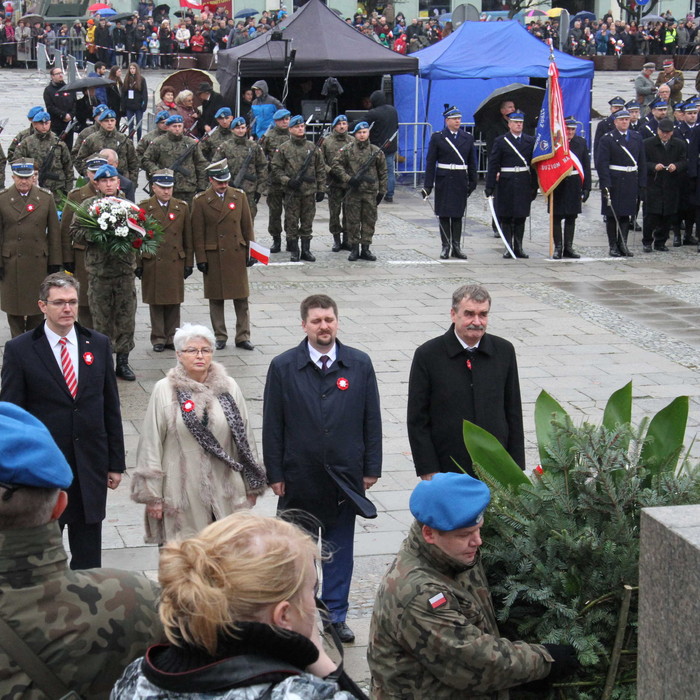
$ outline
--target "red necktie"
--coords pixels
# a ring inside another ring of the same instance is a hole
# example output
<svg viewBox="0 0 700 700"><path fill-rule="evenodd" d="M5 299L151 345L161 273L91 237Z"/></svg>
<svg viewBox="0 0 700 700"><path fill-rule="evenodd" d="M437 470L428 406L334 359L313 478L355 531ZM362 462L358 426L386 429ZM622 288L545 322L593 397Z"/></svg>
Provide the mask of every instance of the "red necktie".
<svg viewBox="0 0 700 700"><path fill-rule="evenodd" d="M60 338L59 342L61 346L61 362L63 374L68 388L73 398L75 398L77 391L77 380L72 362L66 346L68 341L64 338Z"/></svg>

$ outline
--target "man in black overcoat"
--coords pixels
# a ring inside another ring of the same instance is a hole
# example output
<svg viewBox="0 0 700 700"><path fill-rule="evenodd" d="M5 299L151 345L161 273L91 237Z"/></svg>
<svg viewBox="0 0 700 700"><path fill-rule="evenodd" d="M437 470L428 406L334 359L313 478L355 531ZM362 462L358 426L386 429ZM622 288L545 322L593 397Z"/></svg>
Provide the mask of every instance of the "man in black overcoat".
<svg viewBox="0 0 700 700"><path fill-rule="evenodd" d="M671 226L677 229L681 190L687 169L687 147L685 141L674 136L674 125L670 119L662 119L659 123L657 135L644 140L647 177L647 196L644 201L643 238L643 249L645 253L652 252L652 247L658 251L668 251L666 244Z"/></svg>
<svg viewBox="0 0 700 700"><path fill-rule="evenodd" d="M490 197L495 194L495 211L507 242L512 248L517 258L528 258L522 247L526 220L530 213L531 203L537 195L538 185L535 171L531 164L535 142L535 137L523 133L524 113L515 112L508 115L509 133L496 138L489 158L485 186L485 197ZM507 250L502 257L510 259L510 254Z"/></svg>
<svg viewBox="0 0 700 700"><path fill-rule="evenodd" d="M66 273L54 273L43 280L39 294L39 307L46 321L36 328L12 339L5 346L1 378L0 399L20 406L44 423L71 466L73 481L68 490L68 504L59 521L61 527L67 526L72 570L101 567L101 525L105 516L107 489L117 489L125 468L125 455L119 398L109 338L95 331L86 329L77 323L79 282ZM61 346L63 339L76 380L74 397L63 371Z"/></svg>
<svg viewBox="0 0 700 700"><path fill-rule="evenodd" d="M609 243L609 253L610 257L633 256L627 245L628 232L633 218L638 210L639 202L645 200L646 168L643 140L639 133L629 129L630 117L628 110L621 110L615 113L615 128L603 136L600 142L596 159L596 167L598 172L602 199L602 207L601 212L605 218L607 235Z"/></svg>
<svg viewBox="0 0 700 700"><path fill-rule="evenodd" d="M323 584L321 598L330 610L330 622L343 642L352 642L355 636L345 622L353 567L353 545L355 516L359 511L353 505L381 476L382 454L382 433L378 386L369 355L336 341L338 316L336 303L327 295L311 295L301 303L302 327L307 336L299 345L274 358L269 368L264 392L263 435L264 460L271 489L279 497L278 513L292 509L306 512L320 523L323 542L333 554L331 559L323 562ZM307 517L299 521L317 535L318 529L309 526Z"/></svg>
<svg viewBox="0 0 700 700"><path fill-rule="evenodd" d="M461 259L468 258L461 250L462 221L466 209L467 199L477 186L477 162L473 136L460 128L462 115L457 108L447 106L443 115L445 119L445 128L441 131L433 133L430 140L424 178L423 195L425 199L435 187L435 213L438 218L442 246L440 258L445 260L450 256Z"/></svg>
<svg viewBox="0 0 700 700"><path fill-rule="evenodd" d="M202 82L197 89L197 96L202 100L201 109L201 116L197 128L197 134L201 136L218 126L215 114L222 108L228 106L223 96L214 91L212 83Z"/></svg>
<svg viewBox="0 0 700 700"><path fill-rule="evenodd" d="M513 345L505 339L486 333L491 303L489 292L479 285L464 285L453 293L451 314L452 324L445 334L423 344L415 352L409 378L407 421L408 434L417 476L429 480L435 472L458 472L460 466L473 475L472 460L465 447L462 435L463 420L467 419L493 434L521 468L525 468L523 420L517 363Z"/></svg>

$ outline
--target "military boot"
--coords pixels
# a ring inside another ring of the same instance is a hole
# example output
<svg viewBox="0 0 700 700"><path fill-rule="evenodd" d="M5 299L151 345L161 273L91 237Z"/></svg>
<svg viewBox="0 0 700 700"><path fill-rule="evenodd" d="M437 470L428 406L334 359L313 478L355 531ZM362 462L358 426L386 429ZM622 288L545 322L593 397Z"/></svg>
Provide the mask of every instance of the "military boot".
<svg viewBox="0 0 700 700"><path fill-rule="evenodd" d="M609 257L621 257L622 254L618 246L617 226L614 218L610 217L606 219L606 229L609 245Z"/></svg>
<svg viewBox="0 0 700 700"><path fill-rule="evenodd" d="M136 375L130 367L128 363L129 357L129 353L116 353L116 369L115 373L117 377L127 381L135 381Z"/></svg>
<svg viewBox="0 0 700 700"><path fill-rule="evenodd" d="M291 254L290 259L291 262L300 262L300 255L299 244L297 239L287 239L288 245L288 249Z"/></svg>
<svg viewBox="0 0 700 700"><path fill-rule="evenodd" d="M335 253L335 252L339 252L342 248L342 246L340 234L332 234L333 240L334 242L331 250Z"/></svg>
<svg viewBox="0 0 700 700"><path fill-rule="evenodd" d="M673 241L673 247L681 247L682 245L683 244L679 227L674 227L673 232L674 236Z"/></svg>
<svg viewBox="0 0 700 700"><path fill-rule="evenodd" d="M360 248L359 244L353 244L351 247L351 251L348 257L348 261L357 261L360 256Z"/></svg>
<svg viewBox="0 0 700 700"><path fill-rule="evenodd" d="M571 221L565 220L564 231L564 243L563 258L580 259L580 255L576 253L573 247L573 242L575 231L575 220Z"/></svg>
<svg viewBox="0 0 700 700"><path fill-rule="evenodd" d="M512 250L513 244L513 226L512 222L506 222L501 224L503 235L508 245ZM507 248L503 254L503 259L513 259L510 253Z"/></svg>
<svg viewBox="0 0 700 700"><path fill-rule="evenodd" d="M449 258L450 250L450 239L445 229L442 217L439 221L439 229L441 241L441 248L440 259L445 260Z"/></svg>
<svg viewBox="0 0 700 700"><path fill-rule="evenodd" d="M277 253L281 252L281 235L272 235L273 244L270 249L270 253Z"/></svg>
<svg viewBox="0 0 700 700"><path fill-rule="evenodd" d="M629 226L630 228L630 221L620 221L620 239L618 242L618 246L620 251L623 256L629 257L633 257L633 253L629 249L627 245Z"/></svg>
<svg viewBox="0 0 700 700"><path fill-rule="evenodd" d="M524 231L525 226L524 221L514 225L513 230L513 250L517 258L524 259L528 259L529 255L524 252L522 245L523 245Z"/></svg>
<svg viewBox="0 0 700 700"><path fill-rule="evenodd" d="M372 253L370 249L370 245L366 245L362 244L361 249L360 258L364 260L371 261L375 261L377 260L376 256Z"/></svg>
<svg viewBox="0 0 700 700"><path fill-rule="evenodd" d="M467 259L467 255L461 250L461 219L456 219L451 222L451 257L459 259Z"/></svg>
<svg viewBox="0 0 700 700"><path fill-rule="evenodd" d="M315 256L310 252L310 248L311 238L302 238L301 241L301 260L311 262L315 262L316 260Z"/></svg>
<svg viewBox="0 0 700 700"><path fill-rule="evenodd" d="M341 249L342 250L352 251L352 247L348 240L347 234L345 231L342 234Z"/></svg>
<svg viewBox="0 0 700 700"><path fill-rule="evenodd" d="M562 258L562 235L561 222L558 217L554 219L553 226L553 236L554 248L552 256L552 259L558 260Z"/></svg>
<svg viewBox="0 0 700 700"><path fill-rule="evenodd" d="M293 252L293 248L295 239L294 239L287 237L286 240L286 251L289 252Z"/></svg>

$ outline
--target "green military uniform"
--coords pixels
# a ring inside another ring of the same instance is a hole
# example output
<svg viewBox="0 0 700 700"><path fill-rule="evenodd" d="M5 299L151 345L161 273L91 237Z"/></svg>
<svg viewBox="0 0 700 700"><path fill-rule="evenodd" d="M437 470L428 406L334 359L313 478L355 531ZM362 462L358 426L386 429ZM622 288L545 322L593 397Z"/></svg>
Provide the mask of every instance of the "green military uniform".
<svg viewBox="0 0 700 700"><path fill-rule="evenodd" d="M7 163L7 158L1 145L0 147L0 188L4 188L5 184L5 171Z"/></svg>
<svg viewBox="0 0 700 700"><path fill-rule="evenodd" d="M81 228L78 221L74 219L70 226L70 233L73 241L85 244L85 264L88 281L88 300L94 329L110 337L114 352L127 355L134 348L135 317L137 305L134 272L136 268L134 251L121 255L115 255L106 251L92 241L90 232ZM82 204L86 209L96 200L104 196L99 194L85 200ZM120 191L115 196L124 200L124 193Z"/></svg>
<svg viewBox="0 0 700 700"><path fill-rule="evenodd" d="M73 266L73 273L80 285L79 300L79 323L88 329L94 327L88 299L88 278L85 263L85 253L86 243L73 241L70 233L70 229L74 216L74 210L67 205L63 210L60 224L61 230L62 259L64 263ZM67 198L79 204L92 197L96 196L97 191L91 182L89 182L82 187L71 190Z"/></svg>
<svg viewBox="0 0 700 700"><path fill-rule="evenodd" d="M113 685L130 662L142 655L150 645L161 640L163 635L157 609L159 590L157 584L144 576L114 569L69 570L57 521L53 521L38 527L0 531L0 614L29 647L59 678L66 686L84 698L107 700ZM32 679L0 648L0 697L28 700L45 700L46 696Z"/></svg>
<svg viewBox="0 0 700 700"><path fill-rule="evenodd" d="M189 207L186 202L172 198L164 208L155 196L138 203L148 216L152 216L162 225L165 235L155 254L142 255L143 276L141 281L143 302L149 305L151 324L151 344L156 345L169 345L173 343L173 336L180 324L180 305L184 300L184 267L193 267L193 248Z"/></svg>
<svg viewBox="0 0 700 700"><path fill-rule="evenodd" d="M196 192L206 189L208 183L206 178L205 169L208 164L193 140L183 135L177 135L167 132L155 139L147 148L142 159L142 164L149 178L157 170L165 168L172 168L175 160L191 147L195 146L180 165L182 170L175 172L175 183L173 191L173 197L186 201L190 206Z"/></svg>
<svg viewBox="0 0 700 700"><path fill-rule="evenodd" d="M80 147L75 164L76 168L81 175L85 176L86 170L86 160L92 155L104 149L112 149L117 153L119 161L117 168L119 173L130 179L135 186L138 181L139 165L134 146L131 139L126 135L116 130L109 132L100 127L99 130L87 137Z"/></svg>
<svg viewBox="0 0 700 700"><path fill-rule="evenodd" d="M15 150L15 158L23 158L35 161L40 186L50 190L54 196L56 204L60 204L62 197L71 190L74 181L72 160L67 146L56 134L49 130L45 133L40 133L36 131L22 140ZM50 152L51 154L51 161L46 169L46 174L42 177L40 171L47 161Z"/></svg>
<svg viewBox="0 0 700 700"><path fill-rule="evenodd" d="M272 161L274 155L281 145L290 139L289 131L275 126L265 134L262 140L262 147L269 164L268 173L268 188L267 201L269 214L268 227L268 233L275 239L280 239L282 231L282 219L284 204L284 188L278 183L271 179Z"/></svg>
<svg viewBox="0 0 700 700"><path fill-rule="evenodd" d="M245 137L239 137L233 134L231 138L222 143L218 148L217 157L226 159L232 178L232 182L238 180L240 171L249 155L251 155L239 187L246 193L253 221L254 221L257 213L257 200L262 195L267 182L267 161L261 146Z"/></svg>
<svg viewBox="0 0 700 700"><path fill-rule="evenodd" d="M284 224L286 237L294 241L298 239L308 240L312 239L312 225L316 210L315 193L325 191L326 170L321 151L305 138L292 136L289 140L281 145L273 157L271 179L284 188L284 199L285 215ZM313 153L305 170L302 174L303 165L309 153ZM299 181L298 189L290 188L290 181Z"/></svg>
<svg viewBox="0 0 700 700"><path fill-rule="evenodd" d="M348 133L339 134L333 131L323 142L322 150L327 169L328 202L330 219L329 224L329 230L335 240L334 253L341 249L339 238L342 233L347 233L344 208L345 187L333 174L331 168L333 162L341 149L350 144L355 139Z"/></svg>
<svg viewBox="0 0 700 700"><path fill-rule="evenodd" d="M656 78L655 85L657 87L668 82L672 79L674 80L673 84L669 86L671 90L670 100L670 104L674 104L678 102L682 101L682 90L684 86L684 76L682 71L675 69L672 72L668 73L664 70L660 71Z"/></svg>
<svg viewBox="0 0 700 700"><path fill-rule="evenodd" d="M7 156L9 162L13 162L16 158L15 157L15 152L18 145L28 136L35 132L34 128L31 126L21 131L14 137L8 149Z"/></svg>
<svg viewBox="0 0 700 700"><path fill-rule="evenodd" d="M485 574L478 553L474 563L464 564L448 556L437 547L424 541L419 523L414 522L395 560L383 579L377 592L369 634L368 660L372 677L372 696L374 700L394 700L409 698L428 698L438 700L508 700L508 688L548 676L553 658L543 645L510 641L500 636Z"/></svg>
<svg viewBox="0 0 700 700"><path fill-rule="evenodd" d="M43 319L37 305L40 284L47 275L48 266L61 266L62 260L60 228L54 199L49 191L34 185L26 196L21 195L15 186L11 186L0 193L0 252L2 256L0 266L3 271L0 287L0 306L7 315L12 338L39 325Z"/></svg>
<svg viewBox="0 0 700 700"><path fill-rule="evenodd" d="M378 147L367 141L361 142L355 139L352 143L340 150L330 169L336 179L348 188L344 203L347 231L351 246L361 245L369 246L372 242L377 219L377 194L386 194L388 177L386 161ZM357 187L350 187L348 183L351 179L374 155L373 161Z"/></svg>
<svg viewBox="0 0 700 700"><path fill-rule="evenodd" d="M100 131L99 123L95 123L84 128L76 135L71 152L72 157L74 162L77 162L79 150L85 140L91 135Z"/></svg>
<svg viewBox="0 0 700 700"><path fill-rule="evenodd" d="M200 142L200 149L203 156L208 162L212 162L221 158L220 151L223 145L234 137L234 135L230 128L226 128L219 125L214 129L204 138Z"/></svg>
<svg viewBox="0 0 700 700"><path fill-rule="evenodd" d="M137 144L136 149L137 156L140 168L145 170L145 167L143 163L143 157L149 145L158 137L168 133L168 129L161 129L158 124L154 129L146 133Z"/></svg>
<svg viewBox="0 0 700 700"><path fill-rule="evenodd" d="M243 191L228 187L222 199L211 187L194 197L192 211L192 234L197 263L207 263L208 270L204 277L204 295L209 301L211 322L217 341L226 341L228 336L224 318L224 300L233 298L237 321L235 343L250 341L250 321L248 305L249 287L247 269L248 243L255 239L248 201Z"/></svg>

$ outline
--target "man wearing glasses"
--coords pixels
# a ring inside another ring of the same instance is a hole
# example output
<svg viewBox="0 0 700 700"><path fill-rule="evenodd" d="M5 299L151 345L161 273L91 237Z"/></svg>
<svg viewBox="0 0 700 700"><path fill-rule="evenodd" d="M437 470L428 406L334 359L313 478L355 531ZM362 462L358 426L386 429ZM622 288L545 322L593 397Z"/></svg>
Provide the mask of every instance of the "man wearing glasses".
<svg viewBox="0 0 700 700"><path fill-rule="evenodd" d="M62 134L75 115L76 99L76 94L65 90L66 85L62 68L56 66L50 69L51 81L44 91L44 101L47 111L51 117L51 130L58 135ZM72 147L72 131L66 135L65 141L70 151Z"/></svg>
<svg viewBox="0 0 700 700"><path fill-rule="evenodd" d="M125 470L125 456L119 399L109 339L100 333L85 328L76 323L80 285L75 278L65 273L54 273L44 279L40 287L38 304L45 320L33 330L14 338L5 345L0 388L0 400L13 403L27 410L46 426L71 467L74 480L68 490L68 506L58 521L62 528L67 526L72 569L87 569L101 566L101 525L105 515L107 488L116 489Z"/></svg>

